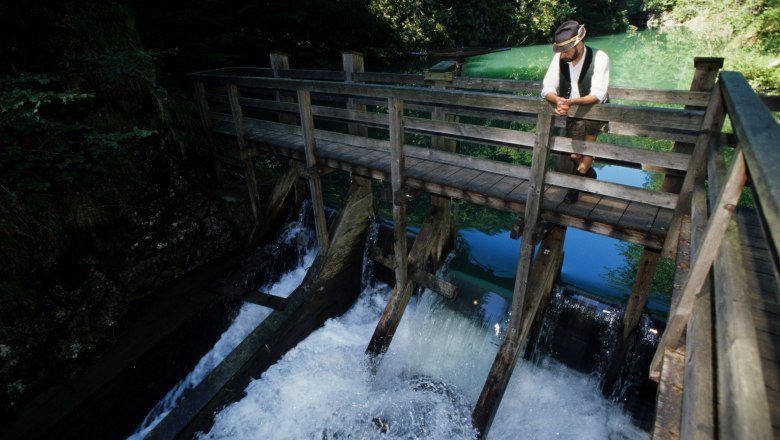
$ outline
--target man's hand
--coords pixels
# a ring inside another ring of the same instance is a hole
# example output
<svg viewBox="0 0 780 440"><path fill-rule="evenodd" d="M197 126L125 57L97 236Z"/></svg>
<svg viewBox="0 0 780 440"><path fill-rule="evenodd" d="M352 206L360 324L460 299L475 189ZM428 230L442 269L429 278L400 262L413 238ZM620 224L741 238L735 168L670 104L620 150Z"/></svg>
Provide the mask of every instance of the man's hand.
<svg viewBox="0 0 780 440"><path fill-rule="evenodd" d="M567 116L571 104L569 99L561 97L557 97L555 113L560 116Z"/></svg>

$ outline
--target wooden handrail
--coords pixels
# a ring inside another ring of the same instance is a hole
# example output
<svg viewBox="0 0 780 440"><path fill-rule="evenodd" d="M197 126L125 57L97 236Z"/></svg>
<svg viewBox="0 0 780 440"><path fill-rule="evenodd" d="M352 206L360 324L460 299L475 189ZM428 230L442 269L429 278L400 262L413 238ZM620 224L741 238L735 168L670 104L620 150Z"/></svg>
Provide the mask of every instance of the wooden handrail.
<svg viewBox="0 0 780 440"><path fill-rule="evenodd" d="M752 89L741 73L724 71L719 75L727 112L730 118L740 146L742 146L754 190L767 228L771 235L770 239L776 251L780 249L780 172L780 151L778 151L778 143L780 139L780 127L760 98Z"/></svg>

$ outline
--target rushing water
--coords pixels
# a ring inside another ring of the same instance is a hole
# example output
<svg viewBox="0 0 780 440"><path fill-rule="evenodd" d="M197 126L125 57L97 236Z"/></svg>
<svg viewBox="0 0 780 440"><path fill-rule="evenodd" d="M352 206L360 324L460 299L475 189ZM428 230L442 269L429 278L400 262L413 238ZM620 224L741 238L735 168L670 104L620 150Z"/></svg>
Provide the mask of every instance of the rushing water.
<svg viewBox="0 0 780 440"><path fill-rule="evenodd" d="M202 438L259 439L304 439L389 438L472 439L477 435L471 426L471 413L502 338L509 298L493 291L502 289L489 283L469 284L463 274L447 265L439 274L460 285L464 291L459 301L448 301L427 290L413 298L390 347L374 375L364 353L391 290L388 286L371 278L370 265L364 273L364 289L356 304L344 316L327 322L247 387L245 398L220 411L210 432L200 434ZM610 334L614 334L614 315L603 314L603 306L596 301L575 299L558 287L533 361L519 361L489 434L490 439L511 439L518 438L635 439L648 438L648 433L638 427L621 404L602 398L599 389L600 368L591 366L571 368L561 363L560 340L568 334L559 317L569 312L582 316L607 332L593 337L608 349ZM267 308L246 304L222 338L190 374L155 407L132 438L141 438L157 424L188 389L196 385L244 336L270 313ZM302 280L313 257L313 240L295 238L312 236L298 222L279 238L278 244L292 242L301 248L297 266L262 289L286 297ZM599 347L594 353L596 362L608 352ZM454 260L461 247L449 258ZM608 319L592 319L597 315Z"/></svg>
<svg viewBox="0 0 780 440"><path fill-rule="evenodd" d="M267 317L271 314L272 309L249 303L244 303L229 328L225 331L212 349L204 355L190 373L168 392L165 397L152 408L130 439L142 439L173 409L187 391L195 387L250 333ZM288 297L301 282L316 255L316 239L311 229L305 226L305 206L297 220L289 225L272 246L275 256L294 260L285 264L293 266L291 270L280 273L268 273L269 279L258 290L282 297Z"/></svg>
<svg viewBox="0 0 780 440"><path fill-rule="evenodd" d="M388 286L377 284L365 289L356 305L341 318L331 320L292 350L246 389L247 396L219 413L212 429L201 437L212 439L338 439L388 438L471 439L477 435L471 426L471 412L496 352L502 335L480 320L466 319L429 290L411 302L391 345L376 374L370 372L364 352L390 291ZM637 428L619 405L600 396L597 380L591 375L570 370L548 356L539 363L521 362L516 368L489 434L490 439L542 438L595 439L637 439L649 437L648 433Z"/></svg>

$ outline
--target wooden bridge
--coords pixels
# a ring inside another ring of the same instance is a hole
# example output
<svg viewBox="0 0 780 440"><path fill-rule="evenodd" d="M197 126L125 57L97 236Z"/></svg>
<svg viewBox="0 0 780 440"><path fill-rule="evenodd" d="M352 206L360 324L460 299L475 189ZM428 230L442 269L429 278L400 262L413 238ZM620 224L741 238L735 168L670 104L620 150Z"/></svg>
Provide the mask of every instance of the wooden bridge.
<svg viewBox="0 0 780 440"><path fill-rule="evenodd" d="M551 105L539 97L540 82L455 77L450 81L426 81L424 75L365 73L361 54L344 52L344 71L290 70L286 54L272 53L271 68L227 68L193 74L206 132L236 137L238 158L214 161L218 174L225 162L244 167L257 225L262 225L252 158L269 152L303 163L315 209L315 220L321 253L331 245L322 203L321 175L335 169L386 182L392 187L396 286L366 352L379 358L389 346L423 264L447 232L450 197L519 214L524 224L509 328L473 414L473 423L485 436L532 322L559 268L566 226L582 229L644 246L637 277L623 317L623 331L605 381L605 389L610 388L626 349L625 343L638 322L659 256L675 258L677 270L670 315L649 375L659 383L654 438L780 438L780 297L777 248L780 243L780 150L780 129L768 109L780 109L778 98L757 96L739 72L719 72L722 59L697 59L691 92L612 87L611 104L573 108L573 116L609 121L611 133L673 141L673 151L661 152L595 142L575 141L559 135L563 119L555 116ZM597 162L658 171L666 175L661 191L572 176L568 154L573 152L596 156ZM430 192L435 207L408 253L406 242L406 194L414 189ZM482 158L470 152L499 147L523 150L531 156L531 166ZM752 191L755 208L737 207L746 183ZM575 204L561 202L569 187L583 191ZM541 240L543 249L554 251L533 253ZM550 170L550 159L564 157ZM732 131L722 129L727 117Z"/></svg>

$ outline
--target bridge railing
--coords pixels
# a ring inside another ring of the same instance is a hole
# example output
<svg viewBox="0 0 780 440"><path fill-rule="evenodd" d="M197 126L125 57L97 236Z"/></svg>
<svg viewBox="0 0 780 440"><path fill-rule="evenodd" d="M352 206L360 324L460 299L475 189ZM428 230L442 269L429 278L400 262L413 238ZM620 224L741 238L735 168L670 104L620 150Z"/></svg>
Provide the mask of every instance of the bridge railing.
<svg viewBox="0 0 780 440"><path fill-rule="evenodd" d="M778 424L777 385L780 360L777 356L778 325L774 325L778 311L778 285L780 237L780 146L780 127L770 111L779 111L775 98L758 96L739 72L722 71L719 76L714 105L719 110L709 125L719 134L708 145L697 145L694 156L703 158L687 180L693 200L685 216L690 218L690 264L678 262L678 278L668 322L650 369L650 377L658 381L673 380L676 369L684 369L684 388L677 413L671 412L684 439L700 435L723 438L777 438L772 428ZM745 226L738 226L734 215L745 187L749 182L761 232L747 235ZM762 273L748 272L756 258L767 263ZM733 131L729 134L722 128L727 117ZM708 183L709 210L704 186L705 177ZM727 149L732 155L730 161L725 161ZM765 310L765 300L771 306Z"/></svg>
<svg viewBox="0 0 780 440"><path fill-rule="evenodd" d="M274 73L274 69L230 68L192 74L195 81L203 83L209 121L231 123L233 119L225 86L232 85L238 88L245 126L302 134L299 127L278 122L280 115L300 119L297 91L304 90L311 93L316 140L383 146L380 131L391 129L386 111L389 98L401 99L404 107L403 128L407 136L442 137L450 140L531 151L535 141L534 128L540 116L554 117L552 106L538 96L538 82L466 78L458 78L445 88L432 87L421 80L421 75L373 73L352 73L352 83L344 83L345 72L310 71L286 69ZM572 116L609 121L612 133L694 143L700 134L704 113L702 109L657 107L668 103L701 105L710 93L616 88L610 91L615 98L656 101L651 105L608 104L572 108ZM600 162L683 175L689 167L690 155L681 153L652 151L599 142L576 141L562 136L553 136L549 147L551 152L563 154L576 153L595 156ZM567 174L548 172L544 183L567 188L577 188L602 195L633 200L649 205L670 209L675 207L677 195L602 181L595 181ZM356 139L343 128L348 124L371 127L375 139ZM459 163L466 159L456 153L440 153L443 160ZM521 178L529 175L529 167L517 166L516 170ZM348 100L358 105L359 110L345 108ZM445 118L433 119L434 112L445 113ZM563 118L556 118L557 126L563 125ZM523 130L517 129L524 123L531 124ZM414 146L406 150L415 155ZM534 93L526 97L520 93ZM505 167L500 163L492 166Z"/></svg>

